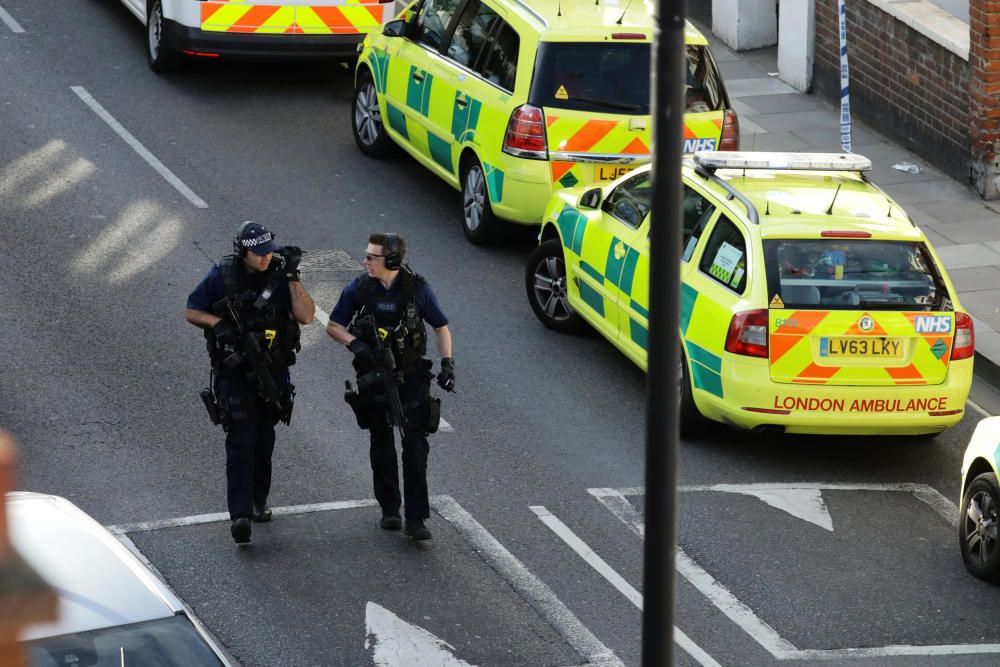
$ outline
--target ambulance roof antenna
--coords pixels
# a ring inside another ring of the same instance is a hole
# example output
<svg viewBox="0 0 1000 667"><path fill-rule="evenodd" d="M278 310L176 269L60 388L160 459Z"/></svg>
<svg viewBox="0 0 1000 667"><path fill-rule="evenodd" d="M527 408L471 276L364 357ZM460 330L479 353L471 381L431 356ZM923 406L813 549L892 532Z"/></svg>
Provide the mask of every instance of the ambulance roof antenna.
<svg viewBox="0 0 1000 667"><path fill-rule="evenodd" d="M625 16L628 12L630 8L632 0L628 0L628 2L622 14L616 22L617 25L622 25L622 22Z"/></svg>
<svg viewBox="0 0 1000 667"><path fill-rule="evenodd" d="M561 17L561 0L559 0L558 4L557 5L557 16L560 17Z"/></svg>
<svg viewBox="0 0 1000 667"><path fill-rule="evenodd" d="M833 210L836 199L843 184L841 182L838 186L832 201L829 207L826 212L827 215L832 215Z"/></svg>

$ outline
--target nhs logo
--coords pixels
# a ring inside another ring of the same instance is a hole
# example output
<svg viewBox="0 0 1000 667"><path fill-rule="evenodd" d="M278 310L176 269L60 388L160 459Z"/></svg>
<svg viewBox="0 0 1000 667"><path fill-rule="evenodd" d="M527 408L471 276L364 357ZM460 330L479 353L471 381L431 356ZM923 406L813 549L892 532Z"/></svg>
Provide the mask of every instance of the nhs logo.
<svg viewBox="0 0 1000 667"><path fill-rule="evenodd" d="M951 333L952 320L950 316L918 316L915 321L915 329L916 333Z"/></svg>
<svg viewBox="0 0 1000 667"><path fill-rule="evenodd" d="M693 138L684 140L683 153L692 153L703 150L716 150L716 140L713 138Z"/></svg>

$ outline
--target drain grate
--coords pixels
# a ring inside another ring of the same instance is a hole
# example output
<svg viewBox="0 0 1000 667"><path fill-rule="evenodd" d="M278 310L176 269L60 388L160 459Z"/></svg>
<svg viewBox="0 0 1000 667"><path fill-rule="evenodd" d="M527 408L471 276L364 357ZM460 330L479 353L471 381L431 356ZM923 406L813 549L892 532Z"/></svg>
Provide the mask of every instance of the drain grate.
<svg viewBox="0 0 1000 667"><path fill-rule="evenodd" d="M362 265L345 251L339 250L331 250L309 251L303 257L300 264L300 269L313 272L332 271L362 271Z"/></svg>

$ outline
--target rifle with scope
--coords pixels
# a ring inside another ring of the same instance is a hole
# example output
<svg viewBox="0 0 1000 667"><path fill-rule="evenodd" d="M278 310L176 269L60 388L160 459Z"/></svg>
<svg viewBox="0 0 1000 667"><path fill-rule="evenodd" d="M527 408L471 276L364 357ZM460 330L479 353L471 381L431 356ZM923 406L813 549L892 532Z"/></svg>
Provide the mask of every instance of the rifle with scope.
<svg viewBox="0 0 1000 667"><path fill-rule="evenodd" d="M362 339L373 340L372 357L372 371L358 377L358 390L363 391L380 384L382 391L378 400L385 408L390 426L397 428L402 439L407 422L399 395L398 387L402 382L402 374L397 370L391 346L386 344L390 332L378 327L374 317L369 315L355 320L351 330L356 330ZM367 428L359 394L352 389L350 381L345 381L347 391L345 398L355 412L361 427Z"/></svg>

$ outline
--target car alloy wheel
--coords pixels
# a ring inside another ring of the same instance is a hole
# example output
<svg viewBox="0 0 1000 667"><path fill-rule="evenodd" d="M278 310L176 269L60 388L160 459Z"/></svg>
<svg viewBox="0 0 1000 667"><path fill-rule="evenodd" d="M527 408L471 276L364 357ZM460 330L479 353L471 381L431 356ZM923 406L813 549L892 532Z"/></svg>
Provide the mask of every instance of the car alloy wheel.
<svg viewBox="0 0 1000 667"><path fill-rule="evenodd" d="M964 518L966 539L969 557L975 565L982 567L990 561L997 548L998 529L997 522L997 509L993 499L987 491L982 490L973 494L969 501Z"/></svg>
<svg viewBox="0 0 1000 667"><path fill-rule="evenodd" d="M374 86L370 81L367 81L358 89L354 115L355 127L361 142L370 147L375 144L383 130L376 92Z"/></svg>
<svg viewBox="0 0 1000 667"><path fill-rule="evenodd" d="M528 299L534 313L546 327L564 333L577 333L584 328L585 322L569 301L568 290L569 286L561 243L558 239L550 239L539 245L529 257L525 271L525 285Z"/></svg>
<svg viewBox="0 0 1000 667"><path fill-rule="evenodd" d="M465 187L463 191L463 199L465 222L467 230L474 233L479 229L484 213L486 190L485 179L481 167L476 163L467 171L465 179Z"/></svg>
<svg viewBox="0 0 1000 667"><path fill-rule="evenodd" d="M542 309L549 318L559 322L569 319L573 314L573 310L569 303L566 282L567 281L564 261L558 257L549 256L542 259L534 269L534 290L535 298Z"/></svg>

